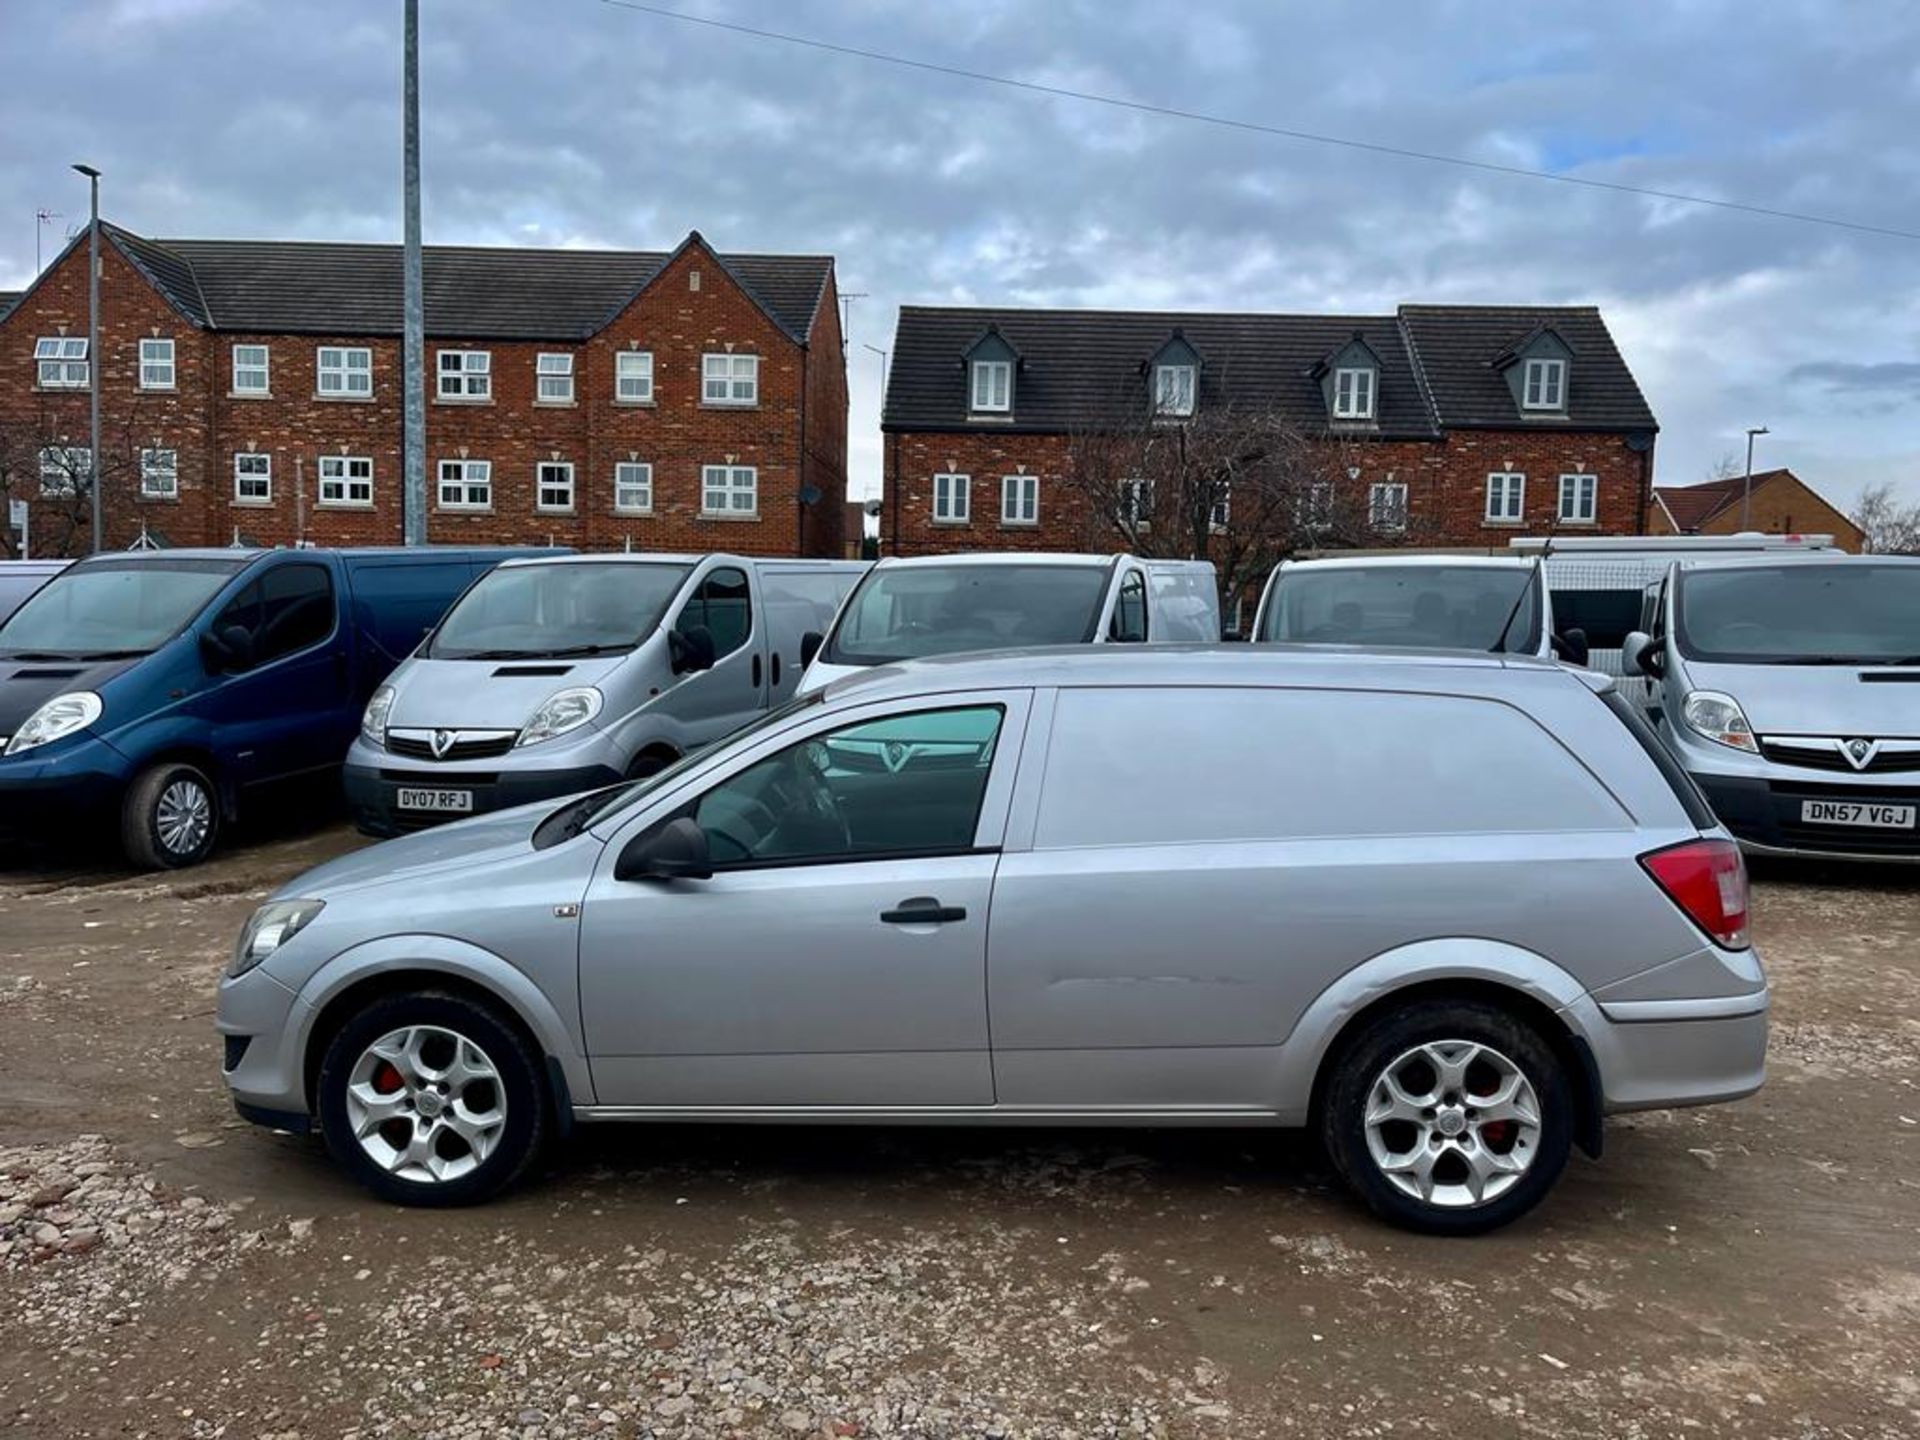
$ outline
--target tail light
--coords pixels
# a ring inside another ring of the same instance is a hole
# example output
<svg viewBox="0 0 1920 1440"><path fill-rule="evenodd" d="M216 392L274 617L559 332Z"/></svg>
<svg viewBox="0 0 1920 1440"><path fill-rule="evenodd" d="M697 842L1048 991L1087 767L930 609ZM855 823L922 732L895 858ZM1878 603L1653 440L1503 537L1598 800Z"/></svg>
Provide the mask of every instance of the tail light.
<svg viewBox="0 0 1920 1440"><path fill-rule="evenodd" d="M1723 839L1698 839L1640 856L1640 864L1689 918L1724 949L1741 949L1748 946L1749 885L1743 860L1737 844Z"/></svg>

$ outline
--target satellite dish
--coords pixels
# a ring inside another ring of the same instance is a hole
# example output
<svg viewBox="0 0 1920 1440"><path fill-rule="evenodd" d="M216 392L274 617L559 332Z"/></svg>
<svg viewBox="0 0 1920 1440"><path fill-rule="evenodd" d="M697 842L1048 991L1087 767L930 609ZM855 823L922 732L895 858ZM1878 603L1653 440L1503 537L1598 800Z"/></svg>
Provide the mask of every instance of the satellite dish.
<svg viewBox="0 0 1920 1440"><path fill-rule="evenodd" d="M817 504L822 497L822 491L816 486L809 484L800 488L799 497L802 503L809 506Z"/></svg>
<svg viewBox="0 0 1920 1440"><path fill-rule="evenodd" d="M870 517L877 517L882 513L883 503L880 498L873 498L866 501L864 505L864 513Z"/></svg>

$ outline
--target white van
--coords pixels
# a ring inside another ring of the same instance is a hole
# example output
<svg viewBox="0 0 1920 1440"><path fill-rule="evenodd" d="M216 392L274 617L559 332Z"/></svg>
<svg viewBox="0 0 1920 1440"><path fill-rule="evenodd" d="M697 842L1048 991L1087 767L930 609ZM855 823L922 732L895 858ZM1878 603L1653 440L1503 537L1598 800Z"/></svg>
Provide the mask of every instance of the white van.
<svg viewBox="0 0 1920 1440"><path fill-rule="evenodd" d="M1000 552L962 555L883 559L875 564L847 598L827 634L808 636L803 650L808 662L799 693L808 693L872 665L946 654L1065 644L1220 641L1220 612L1214 567L1210 562L1080 554Z"/></svg>

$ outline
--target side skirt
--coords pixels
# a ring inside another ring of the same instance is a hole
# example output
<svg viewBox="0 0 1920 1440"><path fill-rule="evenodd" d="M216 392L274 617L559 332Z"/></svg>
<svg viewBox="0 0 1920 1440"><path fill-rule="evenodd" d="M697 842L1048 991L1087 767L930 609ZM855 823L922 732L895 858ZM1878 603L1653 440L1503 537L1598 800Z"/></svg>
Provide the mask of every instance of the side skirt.
<svg viewBox="0 0 1920 1440"><path fill-rule="evenodd" d="M1081 1126L1154 1127L1280 1127L1287 1123L1275 1111L1244 1108L1061 1108L994 1106L915 1107L859 1106L763 1106L755 1107L613 1106L573 1106L573 1118L580 1123L608 1122L806 1124Z"/></svg>

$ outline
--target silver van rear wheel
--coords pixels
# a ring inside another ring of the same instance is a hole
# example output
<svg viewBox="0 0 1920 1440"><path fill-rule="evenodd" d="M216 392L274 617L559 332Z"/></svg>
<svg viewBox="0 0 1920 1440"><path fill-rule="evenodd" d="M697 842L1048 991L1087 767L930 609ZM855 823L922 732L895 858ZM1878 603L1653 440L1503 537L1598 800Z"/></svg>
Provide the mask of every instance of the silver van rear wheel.
<svg viewBox="0 0 1920 1440"><path fill-rule="evenodd" d="M1410 1197L1445 1208L1471 1208L1500 1198L1527 1173L1540 1146L1540 1102L1524 1072L1498 1049L1469 1040L1447 1038L1406 1049L1379 1072L1369 1094L1366 1117L1367 1146L1374 1164L1387 1180Z"/></svg>

